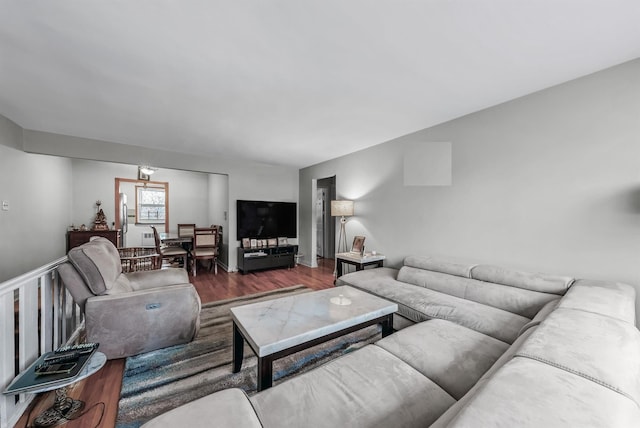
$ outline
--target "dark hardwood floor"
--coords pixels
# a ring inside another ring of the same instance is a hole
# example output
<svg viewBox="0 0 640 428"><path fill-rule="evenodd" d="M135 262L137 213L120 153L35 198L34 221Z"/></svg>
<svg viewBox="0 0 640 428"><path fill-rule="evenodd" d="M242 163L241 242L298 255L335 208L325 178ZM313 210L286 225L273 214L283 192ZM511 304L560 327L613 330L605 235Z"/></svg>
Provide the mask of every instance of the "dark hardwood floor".
<svg viewBox="0 0 640 428"><path fill-rule="evenodd" d="M226 299L301 284L317 290L333 287L334 259L318 259L319 268L312 268L301 265L291 269L275 269L249 273L245 275L238 273L228 273L219 268L217 276L200 268L196 277L190 276L191 281L196 288L203 303ZM85 401L86 405L83 416L64 425L69 428L114 427L117 414L117 410L125 359L109 360L98 373L69 387L67 396ZM53 404L54 392L39 395L15 427L28 427L39 413Z"/></svg>

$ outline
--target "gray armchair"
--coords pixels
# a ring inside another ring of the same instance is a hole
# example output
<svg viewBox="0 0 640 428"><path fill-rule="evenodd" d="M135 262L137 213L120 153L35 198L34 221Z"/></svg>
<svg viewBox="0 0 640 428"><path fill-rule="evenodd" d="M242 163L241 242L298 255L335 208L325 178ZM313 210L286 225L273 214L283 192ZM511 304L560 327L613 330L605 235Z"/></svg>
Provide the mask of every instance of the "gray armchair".
<svg viewBox="0 0 640 428"><path fill-rule="evenodd" d="M66 287L84 312L87 341L100 343L100 351L105 353L109 359L121 358L161 348L190 342L198 332L200 321L200 299L185 270L176 268L128 273L123 273L118 251L110 241L104 238L99 238L68 251L69 262L59 265L58 271Z"/></svg>

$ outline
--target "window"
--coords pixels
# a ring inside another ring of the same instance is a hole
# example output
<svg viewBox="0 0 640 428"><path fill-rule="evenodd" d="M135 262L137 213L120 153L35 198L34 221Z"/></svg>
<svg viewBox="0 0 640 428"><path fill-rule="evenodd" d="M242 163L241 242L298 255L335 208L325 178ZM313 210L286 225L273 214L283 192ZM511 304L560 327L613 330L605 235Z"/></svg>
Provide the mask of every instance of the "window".
<svg viewBox="0 0 640 428"><path fill-rule="evenodd" d="M164 224L166 215L166 195L164 187L136 186L136 223L155 224Z"/></svg>

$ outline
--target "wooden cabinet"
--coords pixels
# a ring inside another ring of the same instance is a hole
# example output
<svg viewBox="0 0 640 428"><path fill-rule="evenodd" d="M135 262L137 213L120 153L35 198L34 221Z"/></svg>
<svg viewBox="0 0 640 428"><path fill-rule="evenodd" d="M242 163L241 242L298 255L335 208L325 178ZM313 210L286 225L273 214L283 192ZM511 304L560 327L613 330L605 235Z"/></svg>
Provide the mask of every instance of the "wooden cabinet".
<svg viewBox="0 0 640 428"><path fill-rule="evenodd" d="M238 248L238 268L240 272L244 274L251 271L265 269L286 267L290 268L295 267L295 255L298 249L298 245L287 245L289 246L272 247L256 249L248 249Z"/></svg>
<svg viewBox="0 0 640 428"><path fill-rule="evenodd" d="M118 249L121 245L121 229L116 230L98 230L76 231L67 231L67 252L71 249L89 241L91 237L96 236L104 237L110 240Z"/></svg>

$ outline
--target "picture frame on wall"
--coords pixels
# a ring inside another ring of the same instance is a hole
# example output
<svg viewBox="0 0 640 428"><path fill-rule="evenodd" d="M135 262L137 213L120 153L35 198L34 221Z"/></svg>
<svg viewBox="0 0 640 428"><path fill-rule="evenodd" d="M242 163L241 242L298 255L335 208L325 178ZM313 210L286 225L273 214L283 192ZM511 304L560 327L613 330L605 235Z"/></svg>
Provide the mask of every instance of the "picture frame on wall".
<svg viewBox="0 0 640 428"><path fill-rule="evenodd" d="M250 238L243 238L242 241L242 247L246 249L251 247L251 242Z"/></svg>
<svg viewBox="0 0 640 428"><path fill-rule="evenodd" d="M355 236L353 242L351 252L363 253L364 249L365 236Z"/></svg>
<svg viewBox="0 0 640 428"><path fill-rule="evenodd" d="M278 237L278 246L284 246L288 245L288 238L286 237Z"/></svg>

